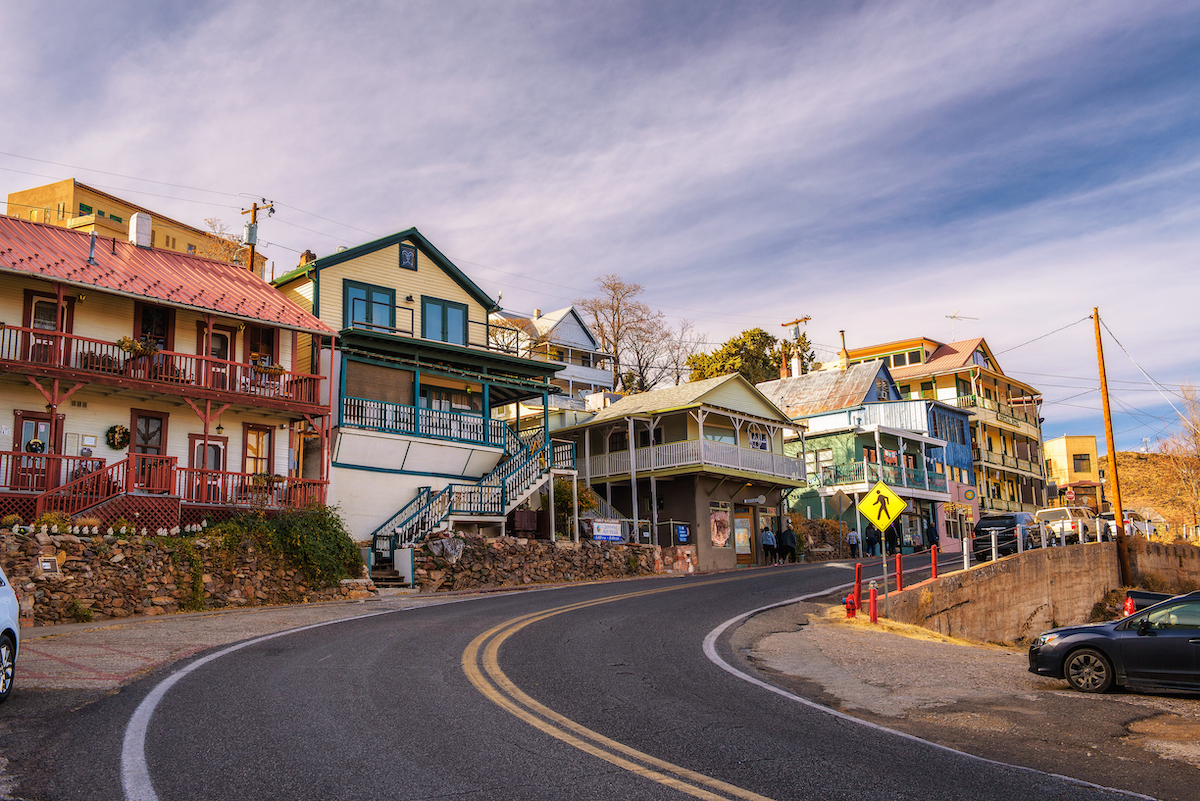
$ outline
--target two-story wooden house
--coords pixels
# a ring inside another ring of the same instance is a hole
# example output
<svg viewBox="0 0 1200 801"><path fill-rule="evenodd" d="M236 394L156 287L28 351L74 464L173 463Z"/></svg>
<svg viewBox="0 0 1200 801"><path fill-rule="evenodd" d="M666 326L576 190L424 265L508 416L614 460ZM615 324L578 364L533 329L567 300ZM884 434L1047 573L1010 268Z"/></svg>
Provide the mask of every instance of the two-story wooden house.
<svg viewBox="0 0 1200 801"><path fill-rule="evenodd" d="M150 218L137 213L130 221L130 241L0 216L0 450L0 514L18 514L27 522L47 510L100 518L105 524L120 519L152 531L224 516L243 508L277 509L325 499L325 472L321 446L329 427L328 379L298 360L297 342L332 339L334 332L246 269L205 258L149 247ZM307 449L311 468L303 479L299 467Z"/></svg>
<svg viewBox="0 0 1200 801"><path fill-rule="evenodd" d="M493 312L490 317L490 335L493 342L507 350L514 349L518 355L559 365L561 369L550 381L559 391L547 398L550 407L546 411L551 431L577 424L590 416L585 398L592 394L612 391L611 354L605 353L595 336L574 307L566 308L544 314L537 308L531 317L505 311ZM501 410L503 417L522 430L539 425L543 412L539 397L519 405L515 404Z"/></svg>
<svg viewBox="0 0 1200 801"><path fill-rule="evenodd" d="M887 485L908 504L899 521L899 543L905 550L915 550L939 540L944 550L958 550L964 533L969 536L977 505L970 440L969 412L934 400L903 400L885 362L874 360L759 384L758 388L787 414L805 436L787 443L787 451L805 458L810 486L791 497L794 508L811 517L837 518L863 532L864 520L855 508L839 515L830 504L831 497L842 491L857 504L879 481Z"/></svg>
<svg viewBox="0 0 1200 801"><path fill-rule="evenodd" d="M784 454L784 429L790 423L785 415L738 373L627 396L598 411L589 421L555 433L576 443L576 452L582 451L581 475L606 503L626 518L636 519L643 530L654 532L653 541L662 546L694 545L699 569L710 570L765 563L760 536L765 525L777 533L783 523L781 508L787 493L805 484L804 462Z"/></svg>
<svg viewBox="0 0 1200 801"><path fill-rule="evenodd" d="M489 315L497 304L414 228L306 263L273 282L284 294L339 332L335 347L326 340L301 346L302 359L329 369L334 379L335 426L332 447L330 502L339 506L353 537L373 542L376 560L388 560L396 547L414 542L441 528L487 533L503 533L505 516L547 481L555 467L574 470L570 444L551 444L545 411L538 426L523 438L493 413L497 408L537 397L544 411L558 365L519 356L490 337Z"/></svg>

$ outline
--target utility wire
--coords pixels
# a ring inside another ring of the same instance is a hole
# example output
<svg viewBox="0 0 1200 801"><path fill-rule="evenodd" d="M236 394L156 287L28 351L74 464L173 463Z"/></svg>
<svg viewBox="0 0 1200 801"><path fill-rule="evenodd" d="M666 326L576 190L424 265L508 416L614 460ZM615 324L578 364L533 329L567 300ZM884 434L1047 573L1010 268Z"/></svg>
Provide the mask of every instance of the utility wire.
<svg viewBox="0 0 1200 801"><path fill-rule="evenodd" d="M994 354L998 356L1011 351L1040 340L1090 319L1090 315L1043 335L1034 338L1018 345L1005 349Z"/></svg>
<svg viewBox="0 0 1200 801"><path fill-rule="evenodd" d="M1156 385L1159 385L1133 357L1107 325L1105 321L1101 318L1100 323L1131 361L1147 379ZM1200 429L1178 409L1167 395L1160 390L1159 394L1165 399L1178 416L1181 421L1188 427L1192 429L1195 433L1200 434Z"/></svg>

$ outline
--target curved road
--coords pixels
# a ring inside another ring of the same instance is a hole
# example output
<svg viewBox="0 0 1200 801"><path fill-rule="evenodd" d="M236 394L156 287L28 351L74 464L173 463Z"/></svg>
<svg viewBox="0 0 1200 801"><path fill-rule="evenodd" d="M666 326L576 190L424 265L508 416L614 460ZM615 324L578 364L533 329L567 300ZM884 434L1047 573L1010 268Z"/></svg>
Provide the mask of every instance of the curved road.
<svg viewBox="0 0 1200 801"><path fill-rule="evenodd" d="M203 656L91 706L74 732L71 770L55 770L53 797L99 799L500 799L973 799L1129 797L1060 778L987 762L844 719L739 677L732 670L758 676L753 666L729 648L731 626L704 648L705 638L739 614L845 584L854 577L848 563L827 563L683 578L663 578L504 594L373 615L257 640Z"/></svg>

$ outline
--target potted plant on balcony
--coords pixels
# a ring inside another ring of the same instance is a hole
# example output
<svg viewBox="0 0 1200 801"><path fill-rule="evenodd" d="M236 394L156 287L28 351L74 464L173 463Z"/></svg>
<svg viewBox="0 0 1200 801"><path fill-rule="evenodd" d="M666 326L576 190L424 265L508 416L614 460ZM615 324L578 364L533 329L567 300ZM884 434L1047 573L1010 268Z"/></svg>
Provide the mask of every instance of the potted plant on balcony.
<svg viewBox="0 0 1200 801"><path fill-rule="evenodd" d="M116 357L112 355L93 352L88 352L81 355L80 365L82 369L114 373L120 371L121 366Z"/></svg>
<svg viewBox="0 0 1200 801"><path fill-rule="evenodd" d="M276 364L258 364L256 363L251 365L252 371L259 374L277 377L282 375L286 370L282 365Z"/></svg>
<svg viewBox="0 0 1200 801"><path fill-rule="evenodd" d="M144 338L136 341L132 337L126 336L119 339L116 344L123 351L127 353L132 357L152 356L158 352L158 347L156 342Z"/></svg>

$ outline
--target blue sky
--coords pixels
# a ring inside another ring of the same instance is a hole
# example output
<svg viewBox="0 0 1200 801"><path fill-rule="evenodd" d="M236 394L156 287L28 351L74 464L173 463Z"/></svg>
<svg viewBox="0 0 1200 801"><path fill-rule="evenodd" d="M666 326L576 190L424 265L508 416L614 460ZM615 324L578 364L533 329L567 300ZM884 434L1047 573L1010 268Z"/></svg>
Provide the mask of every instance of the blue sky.
<svg viewBox="0 0 1200 801"><path fill-rule="evenodd" d="M593 290L593 278L611 272L646 286L644 299L673 318L690 317L714 344L755 325L780 335L783 321L810 314L809 336L828 358L844 328L851 347L921 335L943 340L985 335L1005 370L1043 390L1044 436L1102 432L1090 311L1093 306L1143 370L1169 387L1200 379L1197 326L1200 186L1200 4L1187 2L834 3L830 2L258 2L128 3L119 1L58 10L9 2L0 7L1 51L0 194L71 176L195 225L214 215L240 228L240 209L265 196L280 205L259 230L278 272L290 269L306 247L319 255L414 225L509 310L556 309ZM1114 340L1105 339L1121 450L1165 432L1174 412Z"/></svg>

